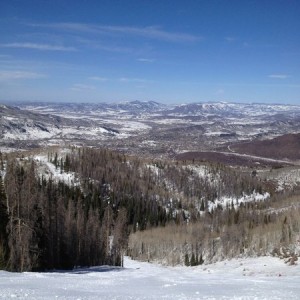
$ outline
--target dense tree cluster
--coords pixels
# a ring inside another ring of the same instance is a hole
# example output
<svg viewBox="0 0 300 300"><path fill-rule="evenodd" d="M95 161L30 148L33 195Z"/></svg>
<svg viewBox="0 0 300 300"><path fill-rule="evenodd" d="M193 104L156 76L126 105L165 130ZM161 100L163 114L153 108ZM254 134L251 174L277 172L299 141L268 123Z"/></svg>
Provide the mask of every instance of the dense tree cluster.
<svg viewBox="0 0 300 300"><path fill-rule="evenodd" d="M62 152L51 150L48 154L48 162L60 173L68 172L76 174L77 181L66 183L59 181L40 171L39 162L30 156L21 158L16 156L6 160L0 159L2 174L6 176L0 177L0 268L18 271L32 270L61 269L104 264L121 265L123 256L126 251L135 258L151 260L156 259L172 264L184 263L193 266L219 258L233 257L242 253L265 253L270 250L270 240L272 245L287 244L294 240L299 229L297 218L281 214L277 215L268 210L271 205L275 206L283 201L273 196L267 201L259 203L251 202L237 207L234 203L208 210L208 203L216 201L225 196L236 198L254 191L261 193L267 189L271 193L268 184L247 172L237 171L219 164L186 161L180 162L153 160L143 160L104 149L72 148ZM295 203L297 195L288 195L291 203ZM129 250L127 246L130 233Z"/></svg>
<svg viewBox="0 0 300 300"><path fill-rule="evenodd" d="M100 211L100 215L103 216L103 208L109 202L114 209L121 207L126 207L128 214L128 223L133 230L137 229L142 230L147 227L164 225L168 218L166 211L161 204L167 202L170 197L167 191L162 189L157 186L157 182L151 177L151 172L142 169L142 162L135 158L126 158L123 154L117 153L104 149L98 150L87 148L73 150L72 154L67 154L65 160L68 161L68 169L80 175L81 181L81 186L86 196L86 201L93 207L97 207ZM158 197L160 201L157 201Z"/></svg>
<svg viewBox="0 0 300 300"><path fill-rule="evenodd" d="M94 207L87 197L82 192L80 187L70 186L60 182L55 184L54 180L37 177L34 161L22 161L14 160L8 162L5 179L5 185L1 184L1 198L0 251L1 267L15 271L55 269L68 269L77 266L86 266L106 264L121 265L123 253L127 242L127 213L125 208L121 208L117 211L112 209L108 204L103 210L103 217L100 216L101 211Z"/></svg>

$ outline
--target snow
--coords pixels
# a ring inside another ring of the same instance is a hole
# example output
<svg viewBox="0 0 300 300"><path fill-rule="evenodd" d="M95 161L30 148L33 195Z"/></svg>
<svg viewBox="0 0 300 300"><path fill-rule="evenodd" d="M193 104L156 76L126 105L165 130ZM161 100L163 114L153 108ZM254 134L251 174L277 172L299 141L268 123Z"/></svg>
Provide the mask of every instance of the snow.
<svg viewBox="0 0 300 300"><path fill-rule="evenodd" d="M34 158L37 163L38 161L38 171L40 175L47 179L51 179L57 182L64 182L65 184L72 185L78 185L79 183L76 177L74 172L65 172L59 167L56 168L55 165L48 161L47 157L43 155L36 155Z"/></svg>
<svg viewBox="0 0 300 300"><path fill-rule="evenodd" d="M14 140L28 140L47 139L52 137L55 135L60 133L59 129L53 128L48 128L49 131L47 132L33 126L24 125L24 130L25 128L26 132L18 131L11 132L7 132L3 134L3 139Z"/></svg>
<svg viewBox="0 0 300 300"><path fill-rule="evenodd" d="M142 141L141 145L142 143L142 145L153 146L153 147L156 146L157 142L153 140L146 140Z"/></svg>
<svg viewBox="0 0 300 300"><path fill-rule="evenodd" d="M0 145L0 152L5 153L9 153L17 151L26 151L22 149L19 149L11 147L12 148L3 146Z"/></svg>
<svg viewBox="0 0 300 300"><path fill-rule="evenodd" d="M269 198L271 196L270 195L267 191L263 194L258 193L254 190L253 193L249 195L244 194L242 197L238 198L232 197L228 197L224 196L219 199L215 199L214 201L209 201L208 204L208 209L210 212L220 206L224 208L233 204L235 208L239 207L241 203L253 202L258 201L263 201Z"/></svg>
<svg viewBox="0 0 300 300"><path fill-rule="evenodd" d="M269 172L265 177L271 180L277 181L277 185L276 191L279 192L287 189L291 189L295 187L300 184L300 171L299 167L294 169L293 167L289 168L284 168L276 170L272 170L272 172Z"/></svg>
<svg viewBox="0 0 300 300"><path fill-rule="evenodd" d="M88 127L90 128L83 127L77 128L71 127L67 127L63 128L61 133L65 138L69 138L71 139L75 137L75 136L80 137L84 137L84 138L89 140L96 139L103 139L108 135L115 135L115 134L104 128L99 126L100 127Z"/></svg>
<svg viewBox="0 0 300 300"><path fill-rule="evenodd" d="M186 168L193 171L194 172L198 175L198 177L202 178L206 178L206 179L212 175L210 172L209 168L205 165L187 165Z"/></svg>
<svg viewBox="0 0 300 300"><path fill-rule="evenodd" d="M172 124L198 124L198 122L189 122L191 121L183 119L175 118L171 118L165 117L165 119L159 119L155 120L154 118L153 122L157 124L167 125ZM204 123L206 124L206 122L200 122L199 123L203 124Z"/></svg>
<svg viewBox="0 0 300 300"><path fill-rule="evenodd" d="M220 131L214 132L210 131L212 132L208 132L204 133L204 135L209 136L219 136L223 134L228 134L228 132L224 132Z"/></svg>
<svg viewBox="0 0 300 300"><path fill-rule="evenodd" d="M172 299L176 300L199 299L280 299L300 299L300 266L287 266L282 260L272 257L264 257L232 260L220 262L210 265L205 265L194 267L164 267L159 265L142 262L133 261L125 257L125 268L111 267L104 266L85 269L76 269L72 271L43 273L11 273L0 270L0 299L58 299L100 299L105 300L118 299L127 300L132 299L141 300Z"/></svg>
<svg viewBox="0 0 300 300"><path fill-rule="evenodd" d="M107 118L106 122L108 122L121 126L120 130L121 132L130 133L134 132L147 131L151 129L152 127L142 122L133 121L127 120L108 120Z"/></svg>

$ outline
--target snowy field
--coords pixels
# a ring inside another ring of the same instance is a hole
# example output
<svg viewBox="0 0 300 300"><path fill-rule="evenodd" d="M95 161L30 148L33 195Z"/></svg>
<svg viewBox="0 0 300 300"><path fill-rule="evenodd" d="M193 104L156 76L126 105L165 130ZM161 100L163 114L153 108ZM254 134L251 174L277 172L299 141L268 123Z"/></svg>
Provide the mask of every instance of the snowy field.
<svg viewBox="0 0 300 300"><path fill-rule="evenodd" d="M99 267L62 272L42 273L11 273L0 270L0 299L97 299L108 300L119 299L172 299L176 300L199 299L300 299L300 266L287 266L281 259L269 257L261 258L241 259L219 262L215 264L195 267L165 267L158 265L133 261L128 258L125 259L125 268Z"/></svg>

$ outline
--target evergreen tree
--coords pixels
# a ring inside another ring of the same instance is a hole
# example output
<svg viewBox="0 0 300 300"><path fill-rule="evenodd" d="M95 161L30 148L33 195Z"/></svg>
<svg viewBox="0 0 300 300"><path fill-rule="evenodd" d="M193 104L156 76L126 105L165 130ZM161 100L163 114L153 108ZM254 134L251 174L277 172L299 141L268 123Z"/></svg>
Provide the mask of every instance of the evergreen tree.
<svg viewBox="0 0 300 300"><path fill-rule="evenodd" d="M202 265L204 262L202 254L202 252L199 259L199 265Z"/></svg>
<svg viewBox="0 0 300 300"><path fill-rule="evenodd" d="M190 261L190 265L192 266L196 266L196 260L194 252L192 252L191 260Z"/></svg>
<svg viewBox="0 0 300 300"><path fill-rule="evenodd" d="M185 266L190 266L190 262L188 253L186 253L185 256Z"/></svg>

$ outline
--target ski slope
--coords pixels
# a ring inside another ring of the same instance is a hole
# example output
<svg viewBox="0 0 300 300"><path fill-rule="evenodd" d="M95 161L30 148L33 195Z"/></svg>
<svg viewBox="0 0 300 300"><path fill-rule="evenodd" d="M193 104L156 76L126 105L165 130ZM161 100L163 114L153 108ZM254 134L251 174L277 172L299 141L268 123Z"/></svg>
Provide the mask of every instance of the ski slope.
<svg viewBox="0 0 300 300"><path fill-rule="evenodd" d="M93 299L110 300L149 299L153 300L162 299L184 300L191 299L281 299L300 299L300 269L299 265L287 266L281 259L270 257L260 257L219 262L215 264L195 267L166 267L154 264L138 262L125 258L125 269L105 266L63 272L35 273L11 273L0 270L0 299Z"/></svg>

